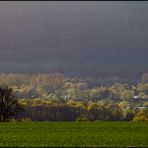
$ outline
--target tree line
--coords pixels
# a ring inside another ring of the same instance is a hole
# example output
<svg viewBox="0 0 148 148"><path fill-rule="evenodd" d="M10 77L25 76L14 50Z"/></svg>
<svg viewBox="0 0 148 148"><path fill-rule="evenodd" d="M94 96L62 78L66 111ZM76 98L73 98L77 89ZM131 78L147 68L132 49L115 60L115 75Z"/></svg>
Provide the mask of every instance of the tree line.
<svg viewBox="0 0 148 148"><path fill-rule="evenodd" d="M22 100L18 100L15 96L13 91L12 88L6 87L0 87L0 121L3 122L10 121L15 119L16 120L29 119L35 121L75 121L78 119L82 119L79 121L93 121L97 120L110 121L126 121L137 120L148 121L148 111L147 109L143 110L139 110L138 108L131 108L128 110L126 110L122 108L117 104L113 104L103 105L98 103L88 102L87 103L81 102L72 102L74 101L64 102L52 100L25 100L27 99Z"/></svg>
<svg viewBox="0 0 148 148"><path fill-rule="evenodd" d="M144 81L146 78L145 74L143 80L135 85L130 85L126 83L121 83L117 82L111 85L105 86L99 86L91 87L88 82L81 79L75 78L70 78L66 77L62 74L58 73L53 73L51 74L0 74L0 82L1 86L0 99L0 121L6 121L7 119L14 118L19 120L25 118L29 118L35 121L74 121L79 118L85 118L89 120L132 120L140 112L139 106L148 107L148 83ZM134 99L133 96L138 96L138 99ZM145 112L143 117L145 119Z"/></svg>

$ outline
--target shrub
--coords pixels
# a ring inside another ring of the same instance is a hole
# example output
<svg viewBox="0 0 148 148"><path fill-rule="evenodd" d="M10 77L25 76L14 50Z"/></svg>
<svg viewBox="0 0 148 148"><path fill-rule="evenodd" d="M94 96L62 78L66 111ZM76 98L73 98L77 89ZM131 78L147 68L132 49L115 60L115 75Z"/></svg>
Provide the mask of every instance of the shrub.
<svg viewBox="0 0 148 148"><path fill-rule="evenodd" d="M93 122L105 122L102 120L96 120Z"/></svg>
<svg viewBox="0 0 148 148"><path fill-rule="evenodd" d="M31 123L32 122L31 118L27 117L28 118L24 118L23 117L22 122L28 123Z"/></svg>
<svg viewBox="0 0 148 148"><path fill-rule="evenodd" d="M88 122L89 120L87 118L83 117L80 117L75 120L78 122Z"/></svg>
<svg viewBox="0 0 148 148"><path fill-rule="evenodd" d="M148 101L146 102L144 102L144 106L147 107L148 107Z"/></svg>
<svg viewBox="0 0 148 148"><path fill-rule="evenodd" d="M134 117L134 115L133 111L129 110L124 110L124 114L123 112L125 120L128 121L132 121Z"/></svg>
<svg viewBox="0 0 148 148"><path fill-rule="evenodd" d="M10 122L13 123L17 123L17 120L13 119L11 119Z"/></svg>
<svg viewBox="0 0 148 148"><path fill-rule="evenodd" d="M147 119L146 116L142 115L143 116L137 116L133 118L133 122L141 122L148 121L148 117Z"/></svg>

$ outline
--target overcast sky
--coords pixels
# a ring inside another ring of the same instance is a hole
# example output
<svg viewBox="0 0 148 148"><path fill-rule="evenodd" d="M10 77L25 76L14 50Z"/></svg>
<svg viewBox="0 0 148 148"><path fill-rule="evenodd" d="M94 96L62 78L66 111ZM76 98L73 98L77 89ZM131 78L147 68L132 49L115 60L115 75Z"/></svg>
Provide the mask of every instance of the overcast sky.
<svg viewBox="0 0 148 148"><path fill-rule="evenodd" d="M90 2L82 2L78 1L70 2L47 1L41 2L37 1L31 2L18 2L20 1L7 2L1 1L0 4L0 61L45 61L54 59L59 60L101 61L114 62L123 61L136 62L134 61L143 62L147 62L148 48L148 2L104 2Z"/></svg>

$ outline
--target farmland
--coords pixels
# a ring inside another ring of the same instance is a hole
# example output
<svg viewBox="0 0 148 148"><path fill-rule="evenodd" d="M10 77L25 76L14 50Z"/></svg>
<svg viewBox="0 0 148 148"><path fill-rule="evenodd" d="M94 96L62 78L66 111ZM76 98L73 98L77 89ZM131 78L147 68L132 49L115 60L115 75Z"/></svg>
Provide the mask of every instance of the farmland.
<svg viewBox="0 0 148 148"><path fill-rule="evenodd" d="M126 147L130 146L135 147L148 147L148 126L147 122L102 122L97 121L95 122L33 122L27 123L23 122L11 123L13 122L5 123L0 123L0 146L3 147L30 147L41 147L45 146L52 147L88 147L88 146L95 147L100 147L98 146L107 147L112 147L110 146L119 147Z"/></svg>

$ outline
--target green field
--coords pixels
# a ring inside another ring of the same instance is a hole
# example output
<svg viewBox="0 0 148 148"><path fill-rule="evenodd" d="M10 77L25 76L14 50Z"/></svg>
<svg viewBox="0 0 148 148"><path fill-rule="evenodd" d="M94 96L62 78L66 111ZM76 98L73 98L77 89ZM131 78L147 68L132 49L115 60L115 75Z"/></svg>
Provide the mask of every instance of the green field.
<svg viewBox="0 0 148 148"><path fill-rule="evenodd" d="M52 147L56 146L57 147L69 147L67 146L76 147L82 147L89 146L93 147L106 146L106 147L111 146L117 147L121 146L123 147L127 146L138 147L148 147L148 123L144 123L122 122L90 122L86 123L78 122L39 122L27 123L23 123L19 122L21 123L0 123L0 146L19 147L32 147L36 146L37 147L41 147L45 146Z"/></svg>

